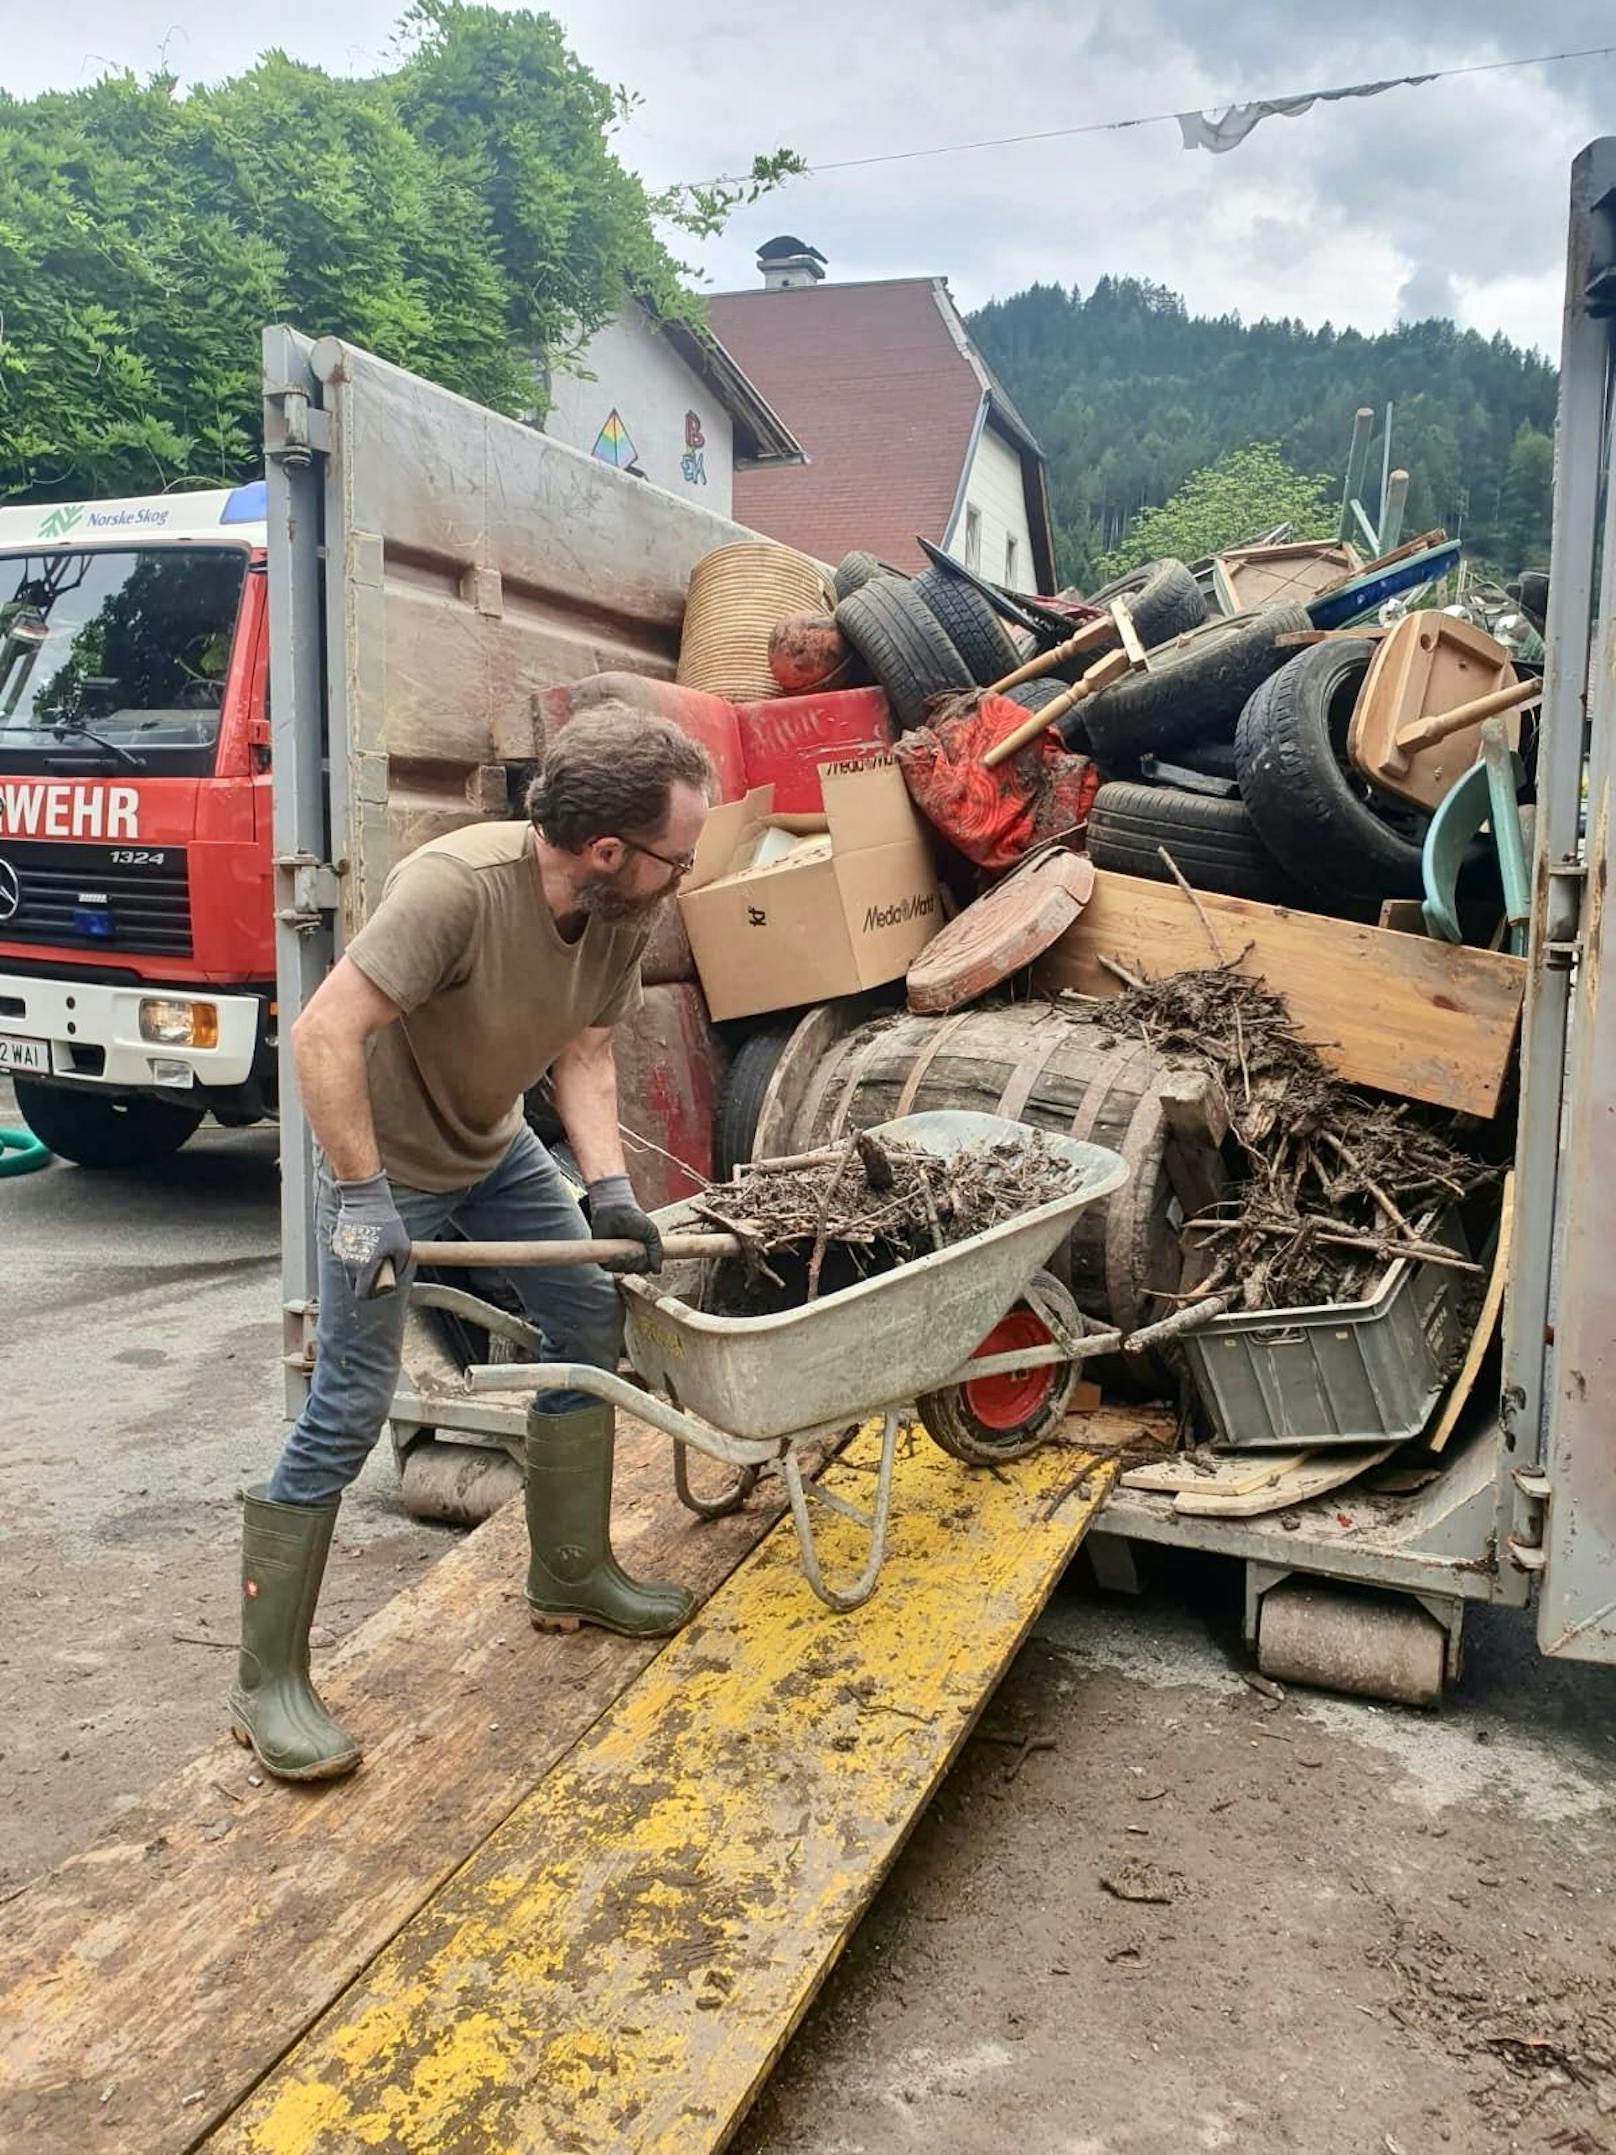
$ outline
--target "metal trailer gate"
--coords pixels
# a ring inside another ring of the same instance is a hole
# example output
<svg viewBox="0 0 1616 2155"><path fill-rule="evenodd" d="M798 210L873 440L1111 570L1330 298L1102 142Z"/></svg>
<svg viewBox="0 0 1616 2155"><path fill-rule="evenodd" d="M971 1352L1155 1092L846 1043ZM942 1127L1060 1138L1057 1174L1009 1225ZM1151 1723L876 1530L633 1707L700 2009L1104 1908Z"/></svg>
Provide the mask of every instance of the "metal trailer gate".
<svg viewBox="0 0 1616 2155"><path fill-rule="evenodd" d="M1616 436L1616 138L1593 142L1573 164L1556 451L1552 569L1539 766L1529 976L1523 1026L1514 1226L1504 1317L1502 1393L1496 1416L1452 1456L1439 1478L1413 1498L1377 1502L1372 1515L1333 1497L1246 1523L1177 1517L1169 1499L1119 1489L1105 1513L1105 1534L1213 1551L1245 1561L1247 1640L1258 1638L1263 1595L1294 1573L1413 1594L1447 1629L1449 1674L1456 1673L1464 1605L1475 1600L1522 1607L1537 1586L1541 1651L1604 1662L1616 1657L1616 1422L1608 1389L1616 1378L1616 1267L1606 1271L1596 1255L1616 1198L1616 1012L1598 1002L1608 936L1604 899L1616 730L1616 514L1609 482ZM1580 837L1586 771L1586 842Z"/></svg>

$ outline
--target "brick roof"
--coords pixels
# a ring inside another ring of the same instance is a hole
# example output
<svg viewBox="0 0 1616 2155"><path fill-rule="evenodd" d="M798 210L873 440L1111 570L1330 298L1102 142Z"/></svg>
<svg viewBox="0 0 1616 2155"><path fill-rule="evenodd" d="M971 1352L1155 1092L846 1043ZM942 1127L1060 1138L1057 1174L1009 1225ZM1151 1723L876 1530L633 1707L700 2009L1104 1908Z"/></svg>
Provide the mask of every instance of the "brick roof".
<svg viewBox="0 0 1616 2155"><path fill-rule="evenodd" d="M805 466L734 472L734 518L834 565L844 552L861 547L902 568L925 566L915 535L943 543L972 441L985 385L943 313L951 305L932 277L718 294L709 301L710 326L789 427L810 460Z"/></svg>

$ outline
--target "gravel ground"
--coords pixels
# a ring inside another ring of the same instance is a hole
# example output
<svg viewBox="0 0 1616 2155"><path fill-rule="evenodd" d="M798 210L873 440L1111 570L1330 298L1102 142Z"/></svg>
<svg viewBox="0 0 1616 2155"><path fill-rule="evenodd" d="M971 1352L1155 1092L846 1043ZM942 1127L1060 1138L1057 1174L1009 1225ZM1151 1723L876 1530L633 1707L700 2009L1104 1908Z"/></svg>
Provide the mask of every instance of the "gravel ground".
<svg viewBox="0 0 1616 2155"><path fill-rule="evenodd" d="M1014 2144L1020 2155L1183 2155L1188 2149L1427 2155L1432 2149L1616 2151L1616 1825L1616 1676L1538 1660L1525 1619L1481 1612L1471 1619L1465 1681L1439 1716L1296 1692L1275 1702L1244 1683L1235 1568L1161 1553L1137 1601L1095 1595L1074 1575L1055 1598L734 2145L746 2155L969 2155ZM268 1469L279 1439L275 1136L207 1130L157 1173L96 1177L61 1165L0 1186L0 1370L7 1410L0 1424L0 1808L0 1894L62 1854L218 1731L235 1607L236 1490ZM320 1619L340 1637L450 1540L401 1514L384 1450L350 1500ZM16 1119L0 1080L0 1122Z"/></svg>

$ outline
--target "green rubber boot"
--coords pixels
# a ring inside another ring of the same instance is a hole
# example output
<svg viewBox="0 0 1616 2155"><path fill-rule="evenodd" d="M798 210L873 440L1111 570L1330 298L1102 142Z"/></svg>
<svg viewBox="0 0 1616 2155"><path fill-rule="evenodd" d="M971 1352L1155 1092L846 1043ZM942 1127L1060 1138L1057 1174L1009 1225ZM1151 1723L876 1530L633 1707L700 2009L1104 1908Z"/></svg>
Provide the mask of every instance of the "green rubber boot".
<svg viewBox="0 0 1616 2155"><path fill-rule="evenodd" d="M586 1622L628 1636L659 1637L680 1630L694 1609L694 1595L676 1586L635 1582L617 1564L610 1545L610 1512L614 1456L614 1411L606 1402L594 1403L562 1413L528 1412L526 1439L526 1510L531 1556L525 1592L535 1628L573 1631Z"/></svg>
<svg viewBox="0 0 1616 2155"><path fill-rule="evenodd" d="M309 1637L339 1505L309 1506L272 1502L258 1488L244 1494L241 1639L237 1675L229 1694L232 1734L251 1749L268 1772L284 1780L305 1781L337 1778L359 1764L360 1746L325 1709L310 1680Z"/></svg>

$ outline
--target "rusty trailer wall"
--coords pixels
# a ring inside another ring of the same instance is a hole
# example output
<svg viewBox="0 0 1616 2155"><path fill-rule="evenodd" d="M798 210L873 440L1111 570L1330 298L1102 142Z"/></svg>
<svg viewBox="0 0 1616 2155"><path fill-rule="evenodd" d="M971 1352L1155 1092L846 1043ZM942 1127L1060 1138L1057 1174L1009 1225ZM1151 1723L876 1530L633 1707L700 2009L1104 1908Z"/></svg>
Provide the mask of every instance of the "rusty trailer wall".
<svg viewBox="0 0 1616 2155"><path fill-rule="evenodd" d="M332 743L346 743L349 812L344 848L345 927L351 932L375 901L383 877L398 855L472 816L506 809L508 767L530 764L543 749L539 690L612 669L666 677L673 673L688 573L703 553L745 535L735 525L340 342L325 338L308 353L331 429L326 582L330 645L343 662L330 685Z"/></svg>
<svg viewBox="0 0 1616 2155"><path fill-rule="evenodd" d="M270 523L271 665L283 1160L283 1280L289 1399L301 1404L313 1294L312 1155L288 1058L290 1027L347 937L364 921L393 862L423 841L479 815L520 812L515 786L543 748L542 690L608 670L672 676L689 572L705 553L749 535L731 523L341 342L274 327L264 332L265 438ZM693 986L653 988L649 1035L689 1029L699 1005ZM695 1107L676 1099L668 1113L689 1120Z"/></svg>

